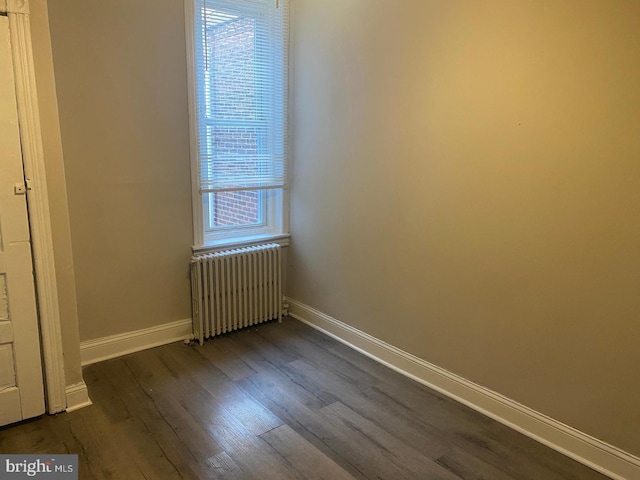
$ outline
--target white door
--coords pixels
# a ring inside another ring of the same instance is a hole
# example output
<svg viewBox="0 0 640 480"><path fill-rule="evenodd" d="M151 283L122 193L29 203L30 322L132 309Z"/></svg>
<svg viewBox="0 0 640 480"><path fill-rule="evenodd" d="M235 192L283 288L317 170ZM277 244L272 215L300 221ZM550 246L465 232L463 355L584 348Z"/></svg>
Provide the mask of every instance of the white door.
<svg viewBox="0 0 640 480"><path fill-rule="evenodd" d="M7 17L0 15L0 426L44 413L44 397L39 335L35 299L35 293L26 199L17 113L14 79Z"/></svg>

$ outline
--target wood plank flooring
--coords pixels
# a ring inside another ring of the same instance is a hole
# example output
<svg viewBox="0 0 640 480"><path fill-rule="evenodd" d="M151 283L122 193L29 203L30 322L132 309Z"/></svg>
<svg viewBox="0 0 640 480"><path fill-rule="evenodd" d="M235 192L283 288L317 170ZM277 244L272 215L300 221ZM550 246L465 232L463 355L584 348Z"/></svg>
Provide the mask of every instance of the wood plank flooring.
<svg viewBox="0 0 640 480"><path fill-rule="evenodd" d="M562 480L602 480L606 477L379 364L295 320L287 319L281 324L274 323L210 340L203 346L168 345L85 367L84 374L94 405L75 412L49 416L0 429L0 450L4 453L79 453L80 479L305 479Z"/></svg>

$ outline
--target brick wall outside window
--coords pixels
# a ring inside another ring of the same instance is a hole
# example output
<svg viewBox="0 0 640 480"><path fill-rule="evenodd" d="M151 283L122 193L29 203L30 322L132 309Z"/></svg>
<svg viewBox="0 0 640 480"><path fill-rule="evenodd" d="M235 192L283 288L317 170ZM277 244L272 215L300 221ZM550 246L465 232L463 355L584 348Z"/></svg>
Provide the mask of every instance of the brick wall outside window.
<svg viewBox="0 0 640 480"><path fill-rule="evenodd" d="M237 191L235 192L228 192L216 193L214 201L215 219L215 226L227 226L248 225L255 224L260 222L260 214L258 210L259 198L259 191Z"/></svg>
<svg viewBox="0 0 640 480"><path fill-rule="evenodd" d="M207 28L207 53L210 63L210 79L213 95L208 105L208 116L216 118L217 126L208 128L209 147L216 155L216 173L224 173L228 171L249 173L256 166L244 162L240 165L233 160L235 155L256 155L260 153L261 136L265 137L260 126L255 124L258 100L253 81L255 65L254 37L255 23L252 19L240 18ZM261 223L260 200L261 194L257 191L216 192L214 198L212 227L248 225ZM226 127L221 120L230 122Z"/></svg>

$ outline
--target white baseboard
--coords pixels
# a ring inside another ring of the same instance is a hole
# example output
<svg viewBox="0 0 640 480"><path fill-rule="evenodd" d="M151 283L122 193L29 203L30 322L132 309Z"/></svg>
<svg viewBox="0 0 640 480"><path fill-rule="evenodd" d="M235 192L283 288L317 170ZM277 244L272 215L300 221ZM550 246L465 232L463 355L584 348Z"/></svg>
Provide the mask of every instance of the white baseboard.
<svg viewBox="0 0 640 480"><path fill-rule="evenodd" d="M65 390L66 398L66 411L70 412L93 404L88 395L88 390L86 385L83 381L78 383L66 386Z"/></svg>
<svg viewBox="0 0 640 480"><path fill-rule="evenodd" d="M192 336L192 319L184 319L145 329L109 336L87 341L81 342L80 347L82 366L106 360L142 350L183 340Z"/></svg>
<svg viewBox="0 0 640 480"><path fill-rule="evenodd" d="M510 399L408 353L291 298L286 298L289 305L289 315L303 322L398 372L423 384L521 433L579 462L616 480L640 479L640 458L606 443Z"/></svg>

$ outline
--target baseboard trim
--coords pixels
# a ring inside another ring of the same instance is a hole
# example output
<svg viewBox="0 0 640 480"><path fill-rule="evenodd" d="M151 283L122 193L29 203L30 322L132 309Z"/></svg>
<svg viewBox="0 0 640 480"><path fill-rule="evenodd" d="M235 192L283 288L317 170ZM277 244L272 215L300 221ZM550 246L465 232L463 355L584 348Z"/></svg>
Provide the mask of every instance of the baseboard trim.
<svg viewBox="0 0 640 480"><path fill-rule="evenodd" d="M66 401L66 411L71 412L87 406L93 405L91 400L90 400L87 387L84 381L69 385L67 385L65 389Z"/></svg>
<svg viewBox="0 0 640 480"><path fill-rule="evenodd" d="M85 341L80 343L81 362L82 366L91 364L150 348L183 340L192 336L192 319L184 319L149 328L100 338L93 340Z"/></svg>
<svg viewBox="0 0 640 480"><path fill-rule="evenodd" d="M294 299L286 298L289 305L289 315L400 373L429 387L579 462L616 480L628 480L640 478L640 458L549 417L493 391L419 358L325 314Z"/></svg>

